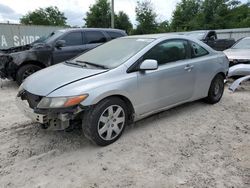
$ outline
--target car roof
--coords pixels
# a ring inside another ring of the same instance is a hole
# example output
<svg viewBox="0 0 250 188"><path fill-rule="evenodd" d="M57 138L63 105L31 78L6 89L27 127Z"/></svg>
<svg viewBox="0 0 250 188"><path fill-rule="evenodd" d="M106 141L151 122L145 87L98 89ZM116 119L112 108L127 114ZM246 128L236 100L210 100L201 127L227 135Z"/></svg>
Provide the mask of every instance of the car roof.
<svg viewBox="0 0 250 188"><path fill-rule="evenodd" d="M64 32L71 31L109 31L114 32L125 33L125 31L120 29L106 28L66 28L64 29L63 29L58 30Z"/></svg>
<svg viewBox="0 0 250 188"><path fill-rule="evenodd" d="M135 35L123 37L124 38L136 38L141 39L139 38L148 39L157 39L164 38L168 39L169 37L169 39L174 38L181 38L185 39L190 38L185 36L185 35L178 33L161 33L159 34L153 34L139 35Z"/></svg>

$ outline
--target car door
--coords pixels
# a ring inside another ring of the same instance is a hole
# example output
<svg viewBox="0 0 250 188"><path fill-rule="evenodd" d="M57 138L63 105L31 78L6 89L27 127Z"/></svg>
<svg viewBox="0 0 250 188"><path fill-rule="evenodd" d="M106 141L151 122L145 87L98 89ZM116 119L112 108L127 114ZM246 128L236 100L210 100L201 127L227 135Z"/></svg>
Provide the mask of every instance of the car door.
<svg viewBox="0 0 250 188"><path fill-rule="evenodd" d="M106 42L107 42L107 38L106 37L102 31L97 31L91 30L89 31L84 31L84 42L86 46L86 50L89 50L94 48Z"/></svg>
<svg viewBox="0 0 250 188"><path fill-rule="evenodd" d="M65 46L57 48L57 47L54 48L53 55L53 62L54 64L59 63L72 58L83 52L85 48L85 46L83 43L83 39L82 32L80 31L74 31L66 34L61 38L58 40L64 40L65 42Z"/></svg>
<svg viewBox="0 0 250 188"><path fill-rule="evenodd" d="M199 44L195 42L191 41L190 42L192 63L195 68L196 74L196 78L195 85L196 89L194 89L195 93L194 94L194 99L197 99L206 97L208 93L207 93L211 83L211 75L212 75L217 71L213 68L217 67L212 64L219 62L220 60L217 55L213 56L210 55L208 51Z"/></svg>
<svg viewBox="0 0 250 188"><path fill-rule="evenodd" d="M143 72L141 71L138 72L138 90L140 96L138 100L140 105L139 112L142 116L142 114L148 113L189 100L192 96L194 87L195 79L195 68L190 57L189 43L185 40L176 39L172 40L169 40L162 42L154 47L148 52L143 56L143 60L148 59L152 59L157 60L159 66L157 70L152 70Z"/></svg>

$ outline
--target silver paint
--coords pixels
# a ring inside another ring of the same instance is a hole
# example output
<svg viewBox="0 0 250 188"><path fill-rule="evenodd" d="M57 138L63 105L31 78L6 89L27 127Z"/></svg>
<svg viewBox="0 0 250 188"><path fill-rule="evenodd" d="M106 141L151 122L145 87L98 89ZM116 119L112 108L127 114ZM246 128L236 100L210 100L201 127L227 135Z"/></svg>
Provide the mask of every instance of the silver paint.
<svg viewBox="0 0 250 188"><path fill-rule="evenodd" d="M123 38L155 39L141 50L118 67L109 70L99 69L85 69L81 67L71 67L68 65L61 64L47 68L32 75L24 82L23 87L27 91L36 95L50 97L74 96L84 94L90 95L85 100L80 103L84 106L90 106L95 104L107 97L117 95L127 98L131 103L134 109L135 120L141 119L149 115L172 107L183 103L193 101L207 96L212 79L219 73L227 74L229 63L226 57L222 52L218 52L212 49L202 42L198 40L185 36L169 34L159 34L155 35L146 35L125 37ZM149 50L160 42L170 39L181 39L193 41L207 50L209 54L201 57L182 60L161 65L155 70L127 72L128 68L134 64L138 60Z"/></svg>

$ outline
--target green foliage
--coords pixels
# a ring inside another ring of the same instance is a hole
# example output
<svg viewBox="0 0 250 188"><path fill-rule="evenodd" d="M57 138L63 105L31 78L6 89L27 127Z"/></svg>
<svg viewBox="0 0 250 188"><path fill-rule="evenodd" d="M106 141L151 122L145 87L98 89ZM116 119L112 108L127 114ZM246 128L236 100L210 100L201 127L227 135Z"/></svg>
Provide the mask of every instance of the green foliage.
<svg viewBox="0 0 250 188"><path fill-rule="evenodd" d="M181 2L177 4L175 11L173 12L173 16L171 26L173 30L178 31L182 31L189 30L193 29L193 28L196 23L196 22L194 19L199 12L200 10L200 1L198 0L182 0Z"/></svg>
<svg viewBox="0 0 250 188"><path fill-rule="evenodd" d="M171 31L182 31L204 29L222 29L233 28L246 27L250 27L250 8L248 3L242 4L237 0L183 0L177 4L175 11L173 12L173 16L171 24Z"/></svg>
<svg viewBox="0 0 250 188"><path fill-rule="evenodd" d="M242 3L238 0L181 0L177 5L172 15L172 19L170 21L156 22L157 15L150 0L141 0L137 1L137 5L135 10L136 14L137 27L134 30L127 14L121 11L115 16L115 28L124 30L128 33L138 34L159 33L174 31L183 31L203 29L218 29L237 28L250 27L250 0L246 3ZM42 25L65 26L67 18L65 17L63 12L60 12L58 8L50 6L46 8L39 8L32 12L28 12L27 14L20 18L20 23L28 25ZM96 0L95 4L89 7L89 11L86 13L85 22L85 27L92 27L109 28L111 25L111 8L109 0Z"/></svg>
<svg viewBox="0 0 250 188"><path fill-rule="evenodd" d="M142 2L137 1L136 14L136 19L138 23L137 27L134 31L134 34L141 34L156 33L157 31L157 25L156 18L157 16L153 9L151 2L152 1L146 0Z"/></svg>
<svg viewBox="0 0 250 188"><path fill-rule="evenodd" d="M91 8L89 10L86 14L86 18L84 18L86 27L94 27L105 28L109 28L111 24L111 16L110 3L106 0L97 0L95 4L89 7Z"/></svg>
<svg viewBox="0 0 250 188"><path fill-rule="evenodd" d="M250 6L246 4L244 4L239 6L238 6L232 9L228 15L227 17L228 23L228 28L239 28L250 27Z"/></svg>
<svg viewBox="0 0 250 188"><path fill-rule="evenodd" d="M51 7L44 8L40 8L32 12L27 13L27 14L20 18L20 22L21 24L30 25L30 24L35 25L45 25L62 26L66 26L66 20L67 18L65 17L63 12L60 12L58 8L50 6Z"/></svg>
<svg viewBox="0 0 250 188"><path fill-rule="evenodd" d="M164 33L172 31L171 30L171 28L169 23L166 19L166 21L160 22L157 27L157 33Z"/></svg>
<svg viewBox="0 0 250 188"><path fill-rule="evenodd" d="M127 14L121 11L116 15L115 16L115 28L124 30L128 33L130 33L132 30L132 25Z"/></svg>

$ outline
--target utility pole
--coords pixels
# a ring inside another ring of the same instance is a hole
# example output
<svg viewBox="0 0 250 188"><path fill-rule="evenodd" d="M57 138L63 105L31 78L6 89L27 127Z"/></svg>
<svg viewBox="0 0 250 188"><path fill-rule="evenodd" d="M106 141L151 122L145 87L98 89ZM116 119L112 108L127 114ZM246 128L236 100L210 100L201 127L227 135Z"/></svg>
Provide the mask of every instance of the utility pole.
<svg viewBox="0 0 250 188"><path fill-rule="evenodd" d="M111 0L111 28L114 28L114 0Z"/></svg>

